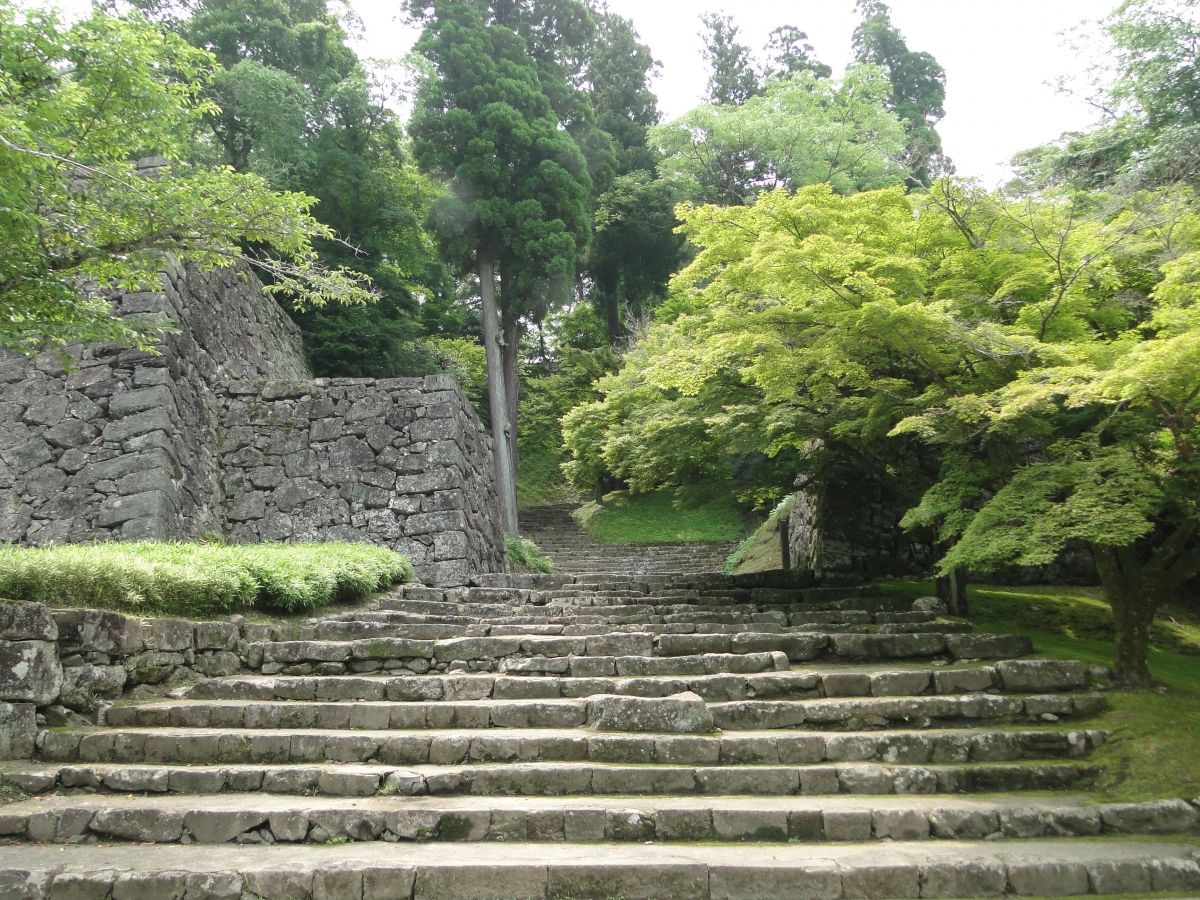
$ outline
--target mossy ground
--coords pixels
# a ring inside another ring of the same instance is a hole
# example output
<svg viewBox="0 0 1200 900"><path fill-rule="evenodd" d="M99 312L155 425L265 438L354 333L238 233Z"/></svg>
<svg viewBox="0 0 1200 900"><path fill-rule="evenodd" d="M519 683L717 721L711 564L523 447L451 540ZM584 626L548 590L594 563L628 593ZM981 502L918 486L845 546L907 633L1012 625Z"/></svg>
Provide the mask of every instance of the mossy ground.
<svg viewBox="0 0 1200 900"><path fill-rule="evenodd" d="M747 531L742 512L729 496L719 493L701 493L665 490L636 496L622 490L605 495L603 503L587 503L574 513L579 524L598 541L615 544L637 544L735 540L745 537Z"/></svg>
<svg viewBox="0 0 1200 900"><path fill-rule="evenodd" d="M1149 667L1157 683L1154 689L1142 691L1108 690L1109 711L1086 726L1113 731L1113 737L1090 758L1104 770L1091 789L1098 800L1141 800L1175 797L1191 800L1200 796L1200 617L1185 608L1171 607L1162 610L1153 630ZM968 588L972 620L978 630L1029 634L1038 653L1056 657L1075 658L1088 663L1109 665L1113 656L1111 618L1097 588L1045 586L980 586ZM932 594L932 583L903 581L884 584L885 591L915 598Z"/></svg>

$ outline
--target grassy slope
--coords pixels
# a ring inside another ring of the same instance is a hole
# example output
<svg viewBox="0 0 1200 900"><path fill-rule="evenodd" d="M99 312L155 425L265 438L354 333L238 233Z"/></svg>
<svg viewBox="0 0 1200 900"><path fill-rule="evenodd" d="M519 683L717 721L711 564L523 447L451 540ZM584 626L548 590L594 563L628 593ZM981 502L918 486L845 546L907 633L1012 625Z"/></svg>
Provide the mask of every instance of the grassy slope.
<svg viewBox="0 0 1200 900"><path fill-rule="evenodd" d="M564 477L560 466L567 456L563 453L533 452L522 452L518 460L517 489L518 508L578 502L580 498Z"/></svg>
<svg viewBox="0 0 1200 900"><path fill-rule="evenodd" d="M741 513L731 500L724 496L680 498L672 489L634 496L624 492L614 492L605 496L603 505L595 503L586 504L577 512L577 520L596 540L606 543L631 543L635 544L735 540L745 536L745 528Z"/></svg>
<svg viewBox="0 0 1200 900"><path fill-rule="evenodd" d="M1154 630L1154 646L1148 663L1159 684L1157 690L1132 692L1113 690L1107 693L1111 709L1086 727L1111 730L1114 737L1091 757L1104 771L1093 787L1097 799L1129 801L1174 797L1192 800L1200 796L1200 620L1181 609L1166 609ZM1097 589L1068 587L979 587L970 587L971 619L979 630L1030 634L1039 653L1097 664L1110 664L1113 652L1111 621ZM918 597L932 594L932 583L894 582L884 585L888 592Z"/></svg>

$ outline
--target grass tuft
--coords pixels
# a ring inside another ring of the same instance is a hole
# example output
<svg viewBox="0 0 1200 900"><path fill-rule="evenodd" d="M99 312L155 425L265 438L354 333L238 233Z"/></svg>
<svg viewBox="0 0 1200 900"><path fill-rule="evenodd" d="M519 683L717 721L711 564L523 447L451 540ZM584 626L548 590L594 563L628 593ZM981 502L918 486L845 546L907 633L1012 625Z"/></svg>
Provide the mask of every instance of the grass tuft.
<svg viewBox="0 0 1200 900"><path fill-rule="evenodd" d="M739 544L734 553L729 556L721 569L726 574L763 571L780 568L782 564L779 536L777 532L779 520L790 515L795 499L795 494L786 497L779 503L764 522L755 529L753 533Z"/></svg>
<svg viewBox="0 0 1200 900"><path fill-rule="evenodd" d="M506 540L506 548L509 559L522 566L547 574L553 572L553 563L550 557L543 555L535 542L527 538L516 538L509 536Z"/></svg>
<svg viewBox="0 0 1200 900"><path fill-rule="evenodd" d="M365 544L343 543L229 545L146 542L81 544L42 548L20 548L0 544L0 598L43 602L58 607L97 608L140 614L168 614L193 618L253 607L291 613L354 600L414 575L408 559L388 549Z"/></svg>

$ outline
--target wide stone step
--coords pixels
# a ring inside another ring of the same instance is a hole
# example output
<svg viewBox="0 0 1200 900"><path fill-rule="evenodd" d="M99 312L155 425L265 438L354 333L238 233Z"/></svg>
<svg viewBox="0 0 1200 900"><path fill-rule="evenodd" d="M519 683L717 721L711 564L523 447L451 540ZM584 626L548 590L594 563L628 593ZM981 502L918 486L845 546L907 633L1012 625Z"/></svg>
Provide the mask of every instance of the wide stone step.
<svg viewBox="0 0 1200 900"><path fill-rule="evenodd" d="M1107 708L1102 694L1016 696L983 694L906 697L745 700L706 704L696 693L683 691L659 697L600 693L578 698L518 700L424 700L417 696L422 684L410 686L391 683L387 694L397 699L377 702L193 700L162 701L109 709L108 724L115 727L320 728L414 729L427 728L580 728L588 725L608 731L672 731L698 733L714 730L756 730L804 727L885 727L917 729L1021 718L1086 718ZM686 723L673 728L658 724L659 717L675 715L674 709L686 710Z"/></svg>
<svg viewBox="0 0 1200 900"><path fill-rule="evenodd" d="M382 855L376 843L345 840L333 845L217 846L212 845L0 846L0 868L12 896L27 899L181 897L187 900L232 900L243 895L270 900L490 900L500 897L653 900L670 897L697 900L890 900L901 898L1109 895L1150 892L1195 892L1200 890L1200 871L1193 844L1139 839L1079 841L898 841L885 844L772 844L768 853L756 853L741 844L645 844L589 845L584 854L576 843L480 843L463 846L398 842Z"/></svg>
<svg viewBox="0 0 1200 900"><path fill-rule="evenodd" d="M434 616L389 612L346 614L339 618L290 629L276 628L262 636L271 640L304 639L326 641L347 641L385 637L433 640L465 636L554 635L575 636L599 635L611 631L641 631L653 634L733 634L758 631L776 633L835 630L850 633L970 633L974 630L969 623L939 622L929 613L868 613L864 611L799 614L790 617L781 613L754 613L751 617L736 613L710 613L618 616L610 615L516 615L497 618Z"/></svg>
<svg viewBox="0 0 1200 900"><path fill-rule="evenodd" d="M123 793L164 792L216 794L224 791L371 796L377 793L503 795L518 796L615 795L670 796L697 795L953 794L1025 791L1063 791L1098 772L1094 767L1075 762L900 765L869 763L790 766L712 766L521 762L499 765L448 765L346 764L335 766L263 762L188 765L84 763L54 767L32 767L6 773L5 780L30 792L77 789ZM290 751L290 738L276 734L269 746L265 738L259 746L264 753L272 747L279 757ZM364 753L376 744L366 735L346 739L345 748L361 747ZM225 744L237 756L235 740ZM250 736L244 736L244 747L252 746Z"/></svg>
<svg viewBox="0 0 1200 900"><path fill-rule="evenodd" d="M1087 681L1081 666L1041 665L1035 660L1016 661L1000 666L969 665L939 666L918 664L902 669L874 665L844 666L835 669L770 671L753 674L730 673L708 674L711 668L755 660L753 656L713 654L689 657L538 657L504 661L505 673L346 676L269 676L253 675L208 679L190 688L189 699L236 700L447 700L580 698L595 694L625 694L639 696L664 696L689 690L712 702L773 698L807 699L845 697L884 697L1004 692L1007 683L1027 694L1035 690L1057 693L1086 689Z"/></svg>
<svg viewBox="0 0 1200 900"><path fill-rule="evenodd" d="M1084 806L1081 798L1047 799L1007 798L980 800L951 797L812 798L806 797L685 799L681 798L638 799L596 796L583 803L555 798L453 797L431 798L377 796L352 802L326 797L295 798L263 793L197 798L175 795L129 798L104 794L8 804L0 818L8 840L57 843L120 840L153 843L326 844L337 840L371 841L672 842L719 841L783 842L1026 839L1045 836L1068 837L1187 834L1195 832L1200 812L1184 800Z"/></svg>
<svg viewBox="0 0 1200 900"><path fill-rule="evenodd" d="M290 666L332 664L319 674L337 674L336 665L359 663L355 671L406 667L420 675L432 668L441 671L457 668L494 672L502 660L534 658L690 656L700 654L782 654L793 663L821 659L859 660L926 659L937 658L1010 660L1033 653L1032 641L1024 635L982 634L899 633L894 634L742 632L735 634L666 634L658 636L643 632L615 632L582 636L526 635L451 638L440 640L419 640L404 638L379 638L350 641L261 641L250 644L245 654L248 666L273 675ZM748 671L763 671L772 667L765 659L749 666ZM1074 663L1072 671L1082 672L1082 664ZM420 661L416 669L410 660ZM715 671L739 671L727 668Z"/></svg>
<svg viewBox="0 0 1200 900"><path fill-rule="evenodd" d="M723 766L873 762L896 764L956 763L1079 758L1106 742L1107 731L994 729L852 732L741 732L707 736L685 736L670 734L590 734L571 729L528 729L512 734L463 729L423 730L319 729L202 729L165 726L160 728L125 727L91 731L45 732L38 755L45 762L185 764L273 762L284 763L358 763L371 761L395 765L531 762L579 762Z"/></svg>

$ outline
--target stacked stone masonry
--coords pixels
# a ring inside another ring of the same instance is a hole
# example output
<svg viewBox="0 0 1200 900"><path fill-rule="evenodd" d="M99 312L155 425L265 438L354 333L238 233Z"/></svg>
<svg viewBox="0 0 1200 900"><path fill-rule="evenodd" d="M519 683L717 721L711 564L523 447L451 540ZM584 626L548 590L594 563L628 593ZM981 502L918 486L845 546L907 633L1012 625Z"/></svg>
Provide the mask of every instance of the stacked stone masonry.
<svg viewBox="0 0 1200 900"><path fill-rule="evenodd" d="M207 272L173 265L163 275L161 292L115 292L110 299L120 316L151 316L172 323L156 354L105 344L69 347L70 367L54 352L32 359L0 352L0 540L37 546L103 540L192 539L215 533L236 540L357 540L387 545L409 555L423 580L431 584L464 585L472 573L504 571L504 554L491 472L490 441L452 376L383 380L310 378L297 329L249 271L239 268Z"/></svg>

